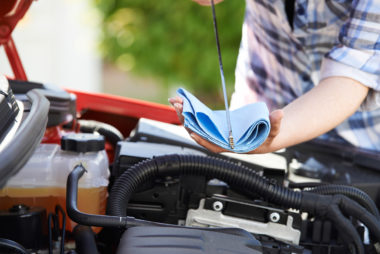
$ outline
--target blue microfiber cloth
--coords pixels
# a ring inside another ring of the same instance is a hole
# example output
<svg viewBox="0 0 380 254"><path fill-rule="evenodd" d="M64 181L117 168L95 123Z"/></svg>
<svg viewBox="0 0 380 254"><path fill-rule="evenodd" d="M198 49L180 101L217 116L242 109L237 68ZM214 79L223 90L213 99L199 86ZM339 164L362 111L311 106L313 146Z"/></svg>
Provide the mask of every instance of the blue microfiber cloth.
<svg viewBox="0 0 380 254"><path fill-rule="evenodd" d="M229 132L227 123L225 110L211 110L194 96L183 88L177 90L178 95L183 98L183 106L184 126L205 139L227 150L238 153L245 153L253 150L260 146L266 139L270 131L269 110L264 102L253 103L232 111L230 111L231 123L234 142L234 149L231 149L229 142Z"/></svg>

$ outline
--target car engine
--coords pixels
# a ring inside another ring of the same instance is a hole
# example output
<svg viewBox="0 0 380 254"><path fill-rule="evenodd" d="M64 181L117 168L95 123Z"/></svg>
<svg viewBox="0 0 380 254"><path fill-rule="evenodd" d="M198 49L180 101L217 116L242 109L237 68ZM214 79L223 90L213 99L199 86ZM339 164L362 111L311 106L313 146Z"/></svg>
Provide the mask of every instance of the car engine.
<svg viewBox="0 0 380 254"><path fill-rule="evenodd" d="M83 103L79 93L72 93L42 84L1 78L1 117L0 176L0 253L76 253L161 254L235 253L239 254L276 253L378 253L380 236L379 205L380 158L377 154L340 144L334 144L316 140L267 155L214 154L201 147L189 138L183 127L163 121L127 116L133 120L130 125L112 125L110 114L79 110L77 105ZM145 105L147 111L153 110L153 106Z"/></svg>

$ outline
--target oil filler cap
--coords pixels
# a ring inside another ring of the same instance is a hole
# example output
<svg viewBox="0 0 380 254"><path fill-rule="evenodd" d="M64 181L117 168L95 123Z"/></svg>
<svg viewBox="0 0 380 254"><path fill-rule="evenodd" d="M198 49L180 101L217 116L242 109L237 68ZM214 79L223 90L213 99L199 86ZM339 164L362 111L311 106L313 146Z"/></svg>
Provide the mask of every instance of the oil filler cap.
<svg viewBox="0 0 380 254"><path fill-rule="evenodd" d="M61 140L61 149L65 151L80 152L80 153L91 152L97 152L105 149L105 140L103 136L99 135L83 133L72 133L74 134L69 134L62 137Z"/></svg>

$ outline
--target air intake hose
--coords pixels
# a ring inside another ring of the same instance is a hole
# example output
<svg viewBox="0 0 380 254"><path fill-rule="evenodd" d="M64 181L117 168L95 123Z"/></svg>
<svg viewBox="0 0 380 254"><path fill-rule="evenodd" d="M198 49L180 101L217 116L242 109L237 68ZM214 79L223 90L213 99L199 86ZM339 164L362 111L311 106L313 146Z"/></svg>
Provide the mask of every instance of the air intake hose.
<svg viewBox="0 0 380 254"><path fill-rule="evenodd" d="M116 181L110 194L107 209L108 215L121 216L126 216L127 205L131 196L138 187L144 183L151 181L159 177L167 176L190 175L199 175L204 176L209 179L216 178L226 182L230 185L248 190L256 193L268 201L287 208L299 209L301 205L302 193L298 192L279 186L275 185L264 178L251 169L219 158L188 155L177 155L175 154L156 157L139 163L133 166L121 175Z"/></svg>

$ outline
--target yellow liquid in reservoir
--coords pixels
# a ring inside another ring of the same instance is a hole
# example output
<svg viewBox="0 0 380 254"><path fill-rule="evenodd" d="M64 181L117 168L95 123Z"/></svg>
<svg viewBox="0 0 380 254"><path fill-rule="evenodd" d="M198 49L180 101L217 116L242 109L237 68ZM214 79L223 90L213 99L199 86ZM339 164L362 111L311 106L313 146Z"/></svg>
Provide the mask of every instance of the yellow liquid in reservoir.
<svg viewBox="0 0 380 254"><path fill-rule="evenodd" d="M59 205L66 211L66 188L53 187L39 188L17 188L7 187L0 190L0 210L7 210L17 204L24 204L31 207L43 207L47 210L47 214L51 212L55 214L55 206ZM82 212L92 214L105 214L107 198L107 187L99 187L95 188L78 188L78 209ZM72 231L76 224L66 216L66 230ZM95 232L99 232L100 228L93 227Z"/></svg>

